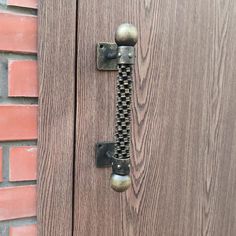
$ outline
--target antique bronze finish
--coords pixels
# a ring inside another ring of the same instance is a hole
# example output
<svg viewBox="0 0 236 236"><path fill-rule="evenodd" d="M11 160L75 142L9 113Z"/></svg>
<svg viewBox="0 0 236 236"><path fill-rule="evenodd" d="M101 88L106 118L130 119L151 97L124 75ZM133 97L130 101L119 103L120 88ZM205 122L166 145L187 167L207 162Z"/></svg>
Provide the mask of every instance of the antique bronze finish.
<svg viewBox="0 0 236 236"><path fill-rule="evenodd" d="M99 43L97 46L97 68L100 70L111 70L118 69L117 84L116 118L115 143L100 143L96 145L96 163L97 167L103 167L112 166L111 185L112 189L118 192L122 192L128 189L131 184L131 179L129 175L130 171L130 130L131 108L132 82L132 67L135 58L134 47L138 38L138 34L136 29L133 25L125 23L119 26L116 32L115 37L116 45L109 43Z"/></svg>

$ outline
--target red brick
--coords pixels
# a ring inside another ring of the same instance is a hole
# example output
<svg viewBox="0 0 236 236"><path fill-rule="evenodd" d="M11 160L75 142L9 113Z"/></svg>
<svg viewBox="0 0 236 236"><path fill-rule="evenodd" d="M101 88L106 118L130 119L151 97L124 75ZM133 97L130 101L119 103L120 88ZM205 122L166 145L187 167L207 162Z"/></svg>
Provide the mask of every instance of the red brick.
<svg viewBox="0 0 236 236"><path fill-rule="evenodd" d="M0 33L1 37L0 38L0 51L6 51L21 52L34 53L36 52L37 44L37 18L34 16L29 16L17 14L13 14L4 12L0 12L0 23L1 21Z"/></svg>
<svg viewBox="0 0 236 236"><path fill-rule="evenodd" d="M34 223L34 225L20 226L14 227L10 227L9 232L9 236L37 236L37 227Z"/></svg>
<svg viewBox="0 0 236 236"><path fill-rule="evenodd" d="M36 180L36 176L37 162L36 158L37 154L37 148L32 146L22 146L20 147L11 147L10 149L9 158L9 162L10 170L9 177L10 181L19 181L32 180Z"/></svg>
<svg viewBox="0 0 236 236"><path fill-rule="evenodd" d="M7 5L12 6L17 6L29 8L33 8L36 9L37 7L37 1L35 0L7 0Z"/></svg>
<svg viewBox="0 0 236 236"><path fill-rule="evenodd" d="M36 214L36 186L34 185L28 185L30 186L10 187L0 188L0 220L6 220L19 218L35 216Z"/></svg>
<svg viewBox="0 0 236 236"><path fill-rule="evenodd" d="M27 140L36 139L37 137L37 110L38 106L36 105L0 105L0 141L13 140Z"/></svg>
<svg viewBox="0 0 236 236"><path fill-rule="evenodd" d="M8 90L9 96L14 97L37 97L38 95L38 90L37 69L37 62L32 60L10 60L8 64Z"/></svg>
<svg viewBox="0 0 236 236"><path fill-rule="evenodd" d="M3 162L2 157L2 147L0 147L0 181L1 183L3 179L2 170L3 172L2 160Z"/></svg>

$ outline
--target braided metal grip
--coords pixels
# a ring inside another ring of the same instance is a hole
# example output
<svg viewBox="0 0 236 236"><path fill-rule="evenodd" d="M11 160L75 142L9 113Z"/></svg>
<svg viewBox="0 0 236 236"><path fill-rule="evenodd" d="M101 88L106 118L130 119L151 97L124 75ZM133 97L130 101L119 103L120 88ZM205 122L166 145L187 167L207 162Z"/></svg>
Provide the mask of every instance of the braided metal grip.
<svg viewBox="0 0 236 236"><path fill-rule="evenodd" d="M117 45L117 65L118 71L116 93L117 91L116 110L116 120L115 137L115 141L114 154L112 160L112 167L111 186L115 191L122 192L128 189L131 184L131 179L129 175L130 171L130 134L131 112L132 81L132 66L134 63L135 54L134 56L134 46L137 41L137 30L133 25L129 24L121 24L116 32L115 38Z"/></svg>
<svg viewBox="0 0 236 236"><path fill-rule="evenodd" d="M130 130L131 108L132 82L132 69L131 65L123 64L118 65L117 88L116 115L116 122L115 141L115 145L114 156L112 166L113 173L120 175L129 175L130 169Z"/></svg>

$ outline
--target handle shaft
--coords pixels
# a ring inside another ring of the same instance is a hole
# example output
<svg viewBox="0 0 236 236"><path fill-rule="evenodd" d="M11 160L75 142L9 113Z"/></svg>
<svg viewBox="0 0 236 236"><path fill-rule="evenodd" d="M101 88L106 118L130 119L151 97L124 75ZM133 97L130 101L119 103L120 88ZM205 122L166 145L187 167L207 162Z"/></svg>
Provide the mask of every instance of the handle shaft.
<svg viewBox="0 0 236 236"><path fill-rule="evenodd" d="M129 188L131 184L131 180L129 175L130 171L130 134L131 112L132 83L132 66L134 63L135 54L134 56L134 46L137 41L137 32L136 28L132 25L128 24L121 24L118 29L115 36L118 47L117 54L118 74L117 78L116 99L116 119L115 142L115 147L114 154L112 162L112 169L111 186L115 191L122 192Z"/></svg>

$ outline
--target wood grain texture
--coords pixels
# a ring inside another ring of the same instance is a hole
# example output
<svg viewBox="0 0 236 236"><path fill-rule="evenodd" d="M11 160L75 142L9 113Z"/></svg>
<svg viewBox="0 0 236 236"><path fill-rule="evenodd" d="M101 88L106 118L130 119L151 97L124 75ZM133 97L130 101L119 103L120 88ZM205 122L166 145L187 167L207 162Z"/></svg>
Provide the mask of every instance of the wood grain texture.
<svg viewBox="0 0 236 236"><path fill-rule="evenodd" d="M51 0L39 1L39 76L40 88L39 101L40 111L39 115L38 166L38 210L37 214L38 224L38 235L42 236L47 235L54 236L71 236L72 232L73 182L73 148L74 142L75 82L75 64L76 8L76 0L61 1Z"/></svg>
<svg viewBox="0 0 236 236"><path fill-rule="evenodd" d="M157 236L192 235L231 236L236 235L236 157L236 66L236 2L231 0L196 0L149 0L141 1L129 0L115 1L105 0L101 2L94 0L89 1L81 0L78 7L78 58L77 127L75 180L74 236L90 235L117 236ZM95 71L95 44L100 41L113 41L114 32L119 23L127 21L133 23L139 28L139 41L137 47L137 56L135 72L132 123L132 188L124 194L114 193L109 186L110 170L96 169L94 163L94 146L97 141L112 140L113 136L115 111L114 112L115 73Z"/></svg>

